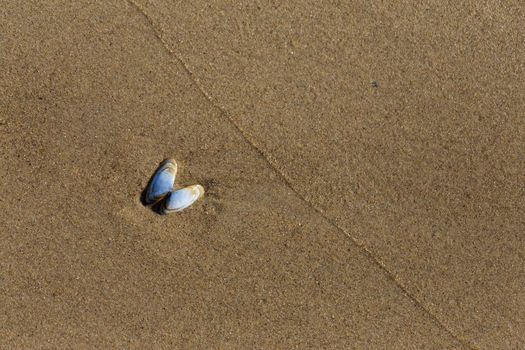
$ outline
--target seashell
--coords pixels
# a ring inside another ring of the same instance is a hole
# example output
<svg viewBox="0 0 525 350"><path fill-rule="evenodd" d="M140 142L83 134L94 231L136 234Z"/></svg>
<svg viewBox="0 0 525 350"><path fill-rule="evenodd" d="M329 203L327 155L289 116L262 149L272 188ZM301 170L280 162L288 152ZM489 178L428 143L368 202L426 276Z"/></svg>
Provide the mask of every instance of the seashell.
<svg viewBox="0 0 525 350"><path fill-rule="evenodd" d="M193 185L172 192L168 194L168 195L162 204L161 213L166 214L183 210L193 204L193 203L204 195L204 188L200 185Z"/></svg>
<svg viewBox="0 0 525 350"><path fill-rule="evenodd" d="M153 176L149 184L145 194L144 201L146 205L152 205L158 202L162 199L169 193L172 191L177 171L177 165L175 160L169 159L165 159L159 166Z"/></svg>

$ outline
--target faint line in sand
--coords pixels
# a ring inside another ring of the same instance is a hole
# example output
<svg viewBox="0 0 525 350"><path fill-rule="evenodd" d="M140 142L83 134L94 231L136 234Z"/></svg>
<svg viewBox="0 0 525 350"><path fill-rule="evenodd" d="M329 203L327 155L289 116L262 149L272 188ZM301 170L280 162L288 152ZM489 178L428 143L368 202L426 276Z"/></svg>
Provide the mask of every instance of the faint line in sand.
<svg viewBox="0 0 525 350"><path fill-rule="evenodd" d="M290 190L303 202L337 230L341 232L349 238L354 245L361 249L365 256L369 258L381 270L385 273L386 277L401 289L402 293L408 298L421 310L426 314L438 325L465 347L472 349L478 349L478 347L467 340L461 338L450 329L436 316L428 309L411 293L408 290L396 275L389 270L384 263L371 252L365 244L351 235L295 189L287 175L276 166L277 161L270 155L265 152L250 139L249 133L244 130L226 111L204 88L192 71L182 58L175 52L170 47L162 36L162 30L141 7L133 0L125 0L144 17L151 27L155 36L159 41L167 52L173 56L182 66L190 78L200 92L211 104L215 108L219 110L220 114L227 118L231 124L245 141L251 146L268 165L281 179Z"/></svg>

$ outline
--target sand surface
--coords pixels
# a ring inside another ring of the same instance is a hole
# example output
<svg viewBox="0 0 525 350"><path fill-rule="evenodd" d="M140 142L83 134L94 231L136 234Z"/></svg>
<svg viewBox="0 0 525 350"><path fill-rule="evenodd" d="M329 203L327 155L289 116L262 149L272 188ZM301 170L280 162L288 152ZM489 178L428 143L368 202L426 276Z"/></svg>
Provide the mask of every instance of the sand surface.
<svg viewBox="0 0 525 350"><path fill-rule="evenodd" d="M523 349L525 345L525 6L521 1L411 2L258 2L136 0L95 2L3 1L0 5L0 274L0 348L271 349ZM183 213L161 217L140 204L140 194L159 162L170 156L179 162L177 185L200 183L208 190L204 200Z"/></svg>

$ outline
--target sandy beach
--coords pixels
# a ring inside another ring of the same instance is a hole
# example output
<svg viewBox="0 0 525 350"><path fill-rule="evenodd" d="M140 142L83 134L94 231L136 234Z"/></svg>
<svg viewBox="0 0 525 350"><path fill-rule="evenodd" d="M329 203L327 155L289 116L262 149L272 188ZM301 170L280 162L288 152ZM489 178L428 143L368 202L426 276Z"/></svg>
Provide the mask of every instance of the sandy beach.
<svg viewBox="0 0 525 350"><path fill-rule="evenodd" d="M359 1L231 2L140 0L60 2L1 1L0 8L0 337L0 349L524 349L525 345L525 7L521 1L409 2ZM198 183L205 187L206 196L184 212L160 216L142 204L139 198L158 164L167 157L178 162L177 187Z"/></svg>

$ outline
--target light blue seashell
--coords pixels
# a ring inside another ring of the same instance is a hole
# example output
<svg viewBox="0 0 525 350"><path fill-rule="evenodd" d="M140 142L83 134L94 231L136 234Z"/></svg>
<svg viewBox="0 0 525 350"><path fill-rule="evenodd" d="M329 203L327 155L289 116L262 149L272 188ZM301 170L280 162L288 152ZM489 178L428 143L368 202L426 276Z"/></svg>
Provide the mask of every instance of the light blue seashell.
<svg viewBox="0 0 525 350"><path fill-rule="evenodd" d="M165 159L159 166L152 178L148 186L144 200L146 205L151 205L156 203L166 196L166 195L172 191L175 180L177 169L177 165L175 160L169 159Z"/></svg>
<svg viewBox="0 0 525 350"><path fill-rule="evenodd" d="M204 188L200 185L194 185L188 187L177 190L170 193L166 198L162 206L161 213L166 214L183 210L193 204L193 203L204 195Z"/></svg>

